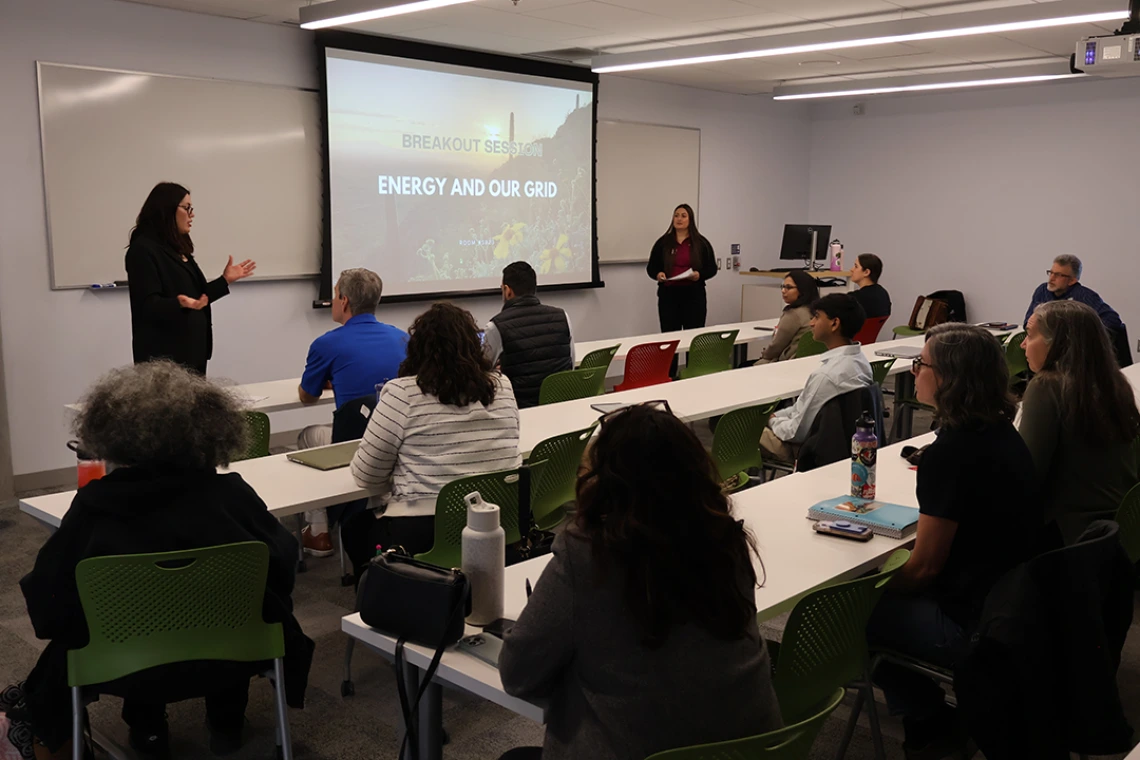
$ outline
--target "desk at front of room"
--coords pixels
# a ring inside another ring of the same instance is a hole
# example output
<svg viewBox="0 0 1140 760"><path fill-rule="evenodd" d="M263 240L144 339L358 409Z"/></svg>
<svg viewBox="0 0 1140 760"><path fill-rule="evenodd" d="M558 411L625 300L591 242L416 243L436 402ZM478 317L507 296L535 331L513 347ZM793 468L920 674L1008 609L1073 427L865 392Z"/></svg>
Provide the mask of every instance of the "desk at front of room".
<svg viewBox="0 0 1140 760"><path fill-rule="evenodd" d="M824 289L839 288L828 292L843 292L850 289L850 271L814 270L803 270L802 265L783 268L753 271L742 271L738 273L741 278L741 320L779 319L784 306L780 285L790 270L802 270L820 282L821 295L826 295ZM832 278L841 281L841 285L828 285L824 281Z"/></svg>

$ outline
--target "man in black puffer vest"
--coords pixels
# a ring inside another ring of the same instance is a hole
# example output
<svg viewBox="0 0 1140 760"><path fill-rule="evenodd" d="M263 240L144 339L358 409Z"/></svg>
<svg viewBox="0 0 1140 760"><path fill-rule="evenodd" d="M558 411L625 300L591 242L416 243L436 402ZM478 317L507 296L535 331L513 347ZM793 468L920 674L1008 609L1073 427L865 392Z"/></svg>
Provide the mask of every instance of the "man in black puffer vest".
<svg viewBox="0 0 1140 760"><path fill-rule="evenodd" d="M498 365L511 382L519 408L538 406L541 383L549 374L574 369L574 347L569 317L562 309L542 304L536 296L537 278L534 270L527 262L510 263L503 271L502 289L504 304L502 311L491 319L485 329L484 348L493 365Z"/></svg>

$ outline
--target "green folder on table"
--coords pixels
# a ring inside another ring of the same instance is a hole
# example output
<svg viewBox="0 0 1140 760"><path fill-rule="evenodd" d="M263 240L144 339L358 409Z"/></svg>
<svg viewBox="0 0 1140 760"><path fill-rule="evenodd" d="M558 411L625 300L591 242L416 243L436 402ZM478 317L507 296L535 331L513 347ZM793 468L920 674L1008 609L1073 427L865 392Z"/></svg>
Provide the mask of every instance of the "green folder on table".
<svg viewBox="0 0 1140 760"><path fill-rule="evenodd" d="M323 471L336 469L348 466L351 462L359 445L359 440L354 440L329 446L299 451L287 454L288 460Z"/></svg>

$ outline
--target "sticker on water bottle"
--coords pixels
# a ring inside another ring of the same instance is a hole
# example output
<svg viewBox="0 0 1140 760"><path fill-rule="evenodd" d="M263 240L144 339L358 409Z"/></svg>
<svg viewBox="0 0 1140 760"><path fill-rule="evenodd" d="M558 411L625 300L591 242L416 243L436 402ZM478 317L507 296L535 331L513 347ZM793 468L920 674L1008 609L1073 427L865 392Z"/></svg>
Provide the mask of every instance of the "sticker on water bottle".
<svg viewBox="0 0 1140 760"><path fill-rule="evenodd" d="M858 441L853 441L852 450L851 481L851 495L858 498L874 499L876 494L876 480L875 475L877 455L877 446L873 444L867 445Z"/></svg>

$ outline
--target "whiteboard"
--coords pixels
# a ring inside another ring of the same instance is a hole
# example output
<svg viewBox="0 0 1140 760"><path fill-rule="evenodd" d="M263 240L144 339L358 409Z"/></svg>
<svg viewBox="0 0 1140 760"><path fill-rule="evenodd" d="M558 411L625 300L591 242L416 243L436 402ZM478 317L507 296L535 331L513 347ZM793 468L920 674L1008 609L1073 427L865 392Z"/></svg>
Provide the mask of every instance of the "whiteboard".
<svg viewBox="0 0 1140 760"><path fill-rule="evenodd" d="M125 279L124 252L137 214L153 186L162 181L175 181L191 190L195 216L192 235L199 264L209 279L220 274L228 256L257 260L256 279L279 279L319 274L323 236L323 162L319 96L315 92L288 88L110 70L38 62L41 131L52 289L83 287Z"/></svg>
<svg viewBox="0 0 1140 760"><path fill-rule="evenodd" d="M647 262L653 244L669 227L674 209L683 202L691 205L696 213L699 228L700 130L696 129L630 122L598 120L597 129L597 191L598 247L600 263Z"/></svg>

